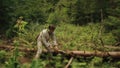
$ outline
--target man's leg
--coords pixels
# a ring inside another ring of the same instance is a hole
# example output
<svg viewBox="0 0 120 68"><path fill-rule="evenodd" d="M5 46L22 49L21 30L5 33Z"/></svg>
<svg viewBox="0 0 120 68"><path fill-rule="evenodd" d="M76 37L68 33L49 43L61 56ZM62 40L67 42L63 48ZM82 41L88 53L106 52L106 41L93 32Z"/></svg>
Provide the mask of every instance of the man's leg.
<svg viewBox="0 0 120 68"><path fill-rule="evenodd" d="M41 41L37 41L37 48L38 48L35 58L38 59L42 52L42 45Z"/></svg>

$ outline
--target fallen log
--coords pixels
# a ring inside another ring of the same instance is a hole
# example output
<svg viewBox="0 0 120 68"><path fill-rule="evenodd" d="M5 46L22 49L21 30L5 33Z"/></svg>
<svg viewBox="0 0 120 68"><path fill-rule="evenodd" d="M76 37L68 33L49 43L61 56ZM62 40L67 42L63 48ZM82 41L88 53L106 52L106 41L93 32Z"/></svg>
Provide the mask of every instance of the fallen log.
<svg viewBox="0 0 120 68"><path fill-rule="evenodd" d="M2 47L0 44L0 49L3 50L9 51L15 49L15 46L2 45ZM33 48L31 48L19 47L17 48L21 51L30 52L35 52L37 50Z"/></svg>
<svg viewBox="0 0 120 68"><path fill-rule="evenodd" d="M79 56L83 56L87 57L92 56L105 57L120 58L120 52L107 52L95 51L92 52L88 51L71 51L72 54Z"/></svg>
<svg viewBox="0 0 120 68"><path fill-rule="evenodd" d="M96 51L67 51L59 50L56 52L53 50L52 49L52 53L57 53L58 54L59 53L72 56L82 56L87 57L92 56L105 57L119 58L120 58L120 51L114 52L116 51L112 52L108 52ZM19 51L30 52L34 53L32 52L36 53L37 50L33 48L29 49L31 48L28 48L18 47ZM12 46L0 46L0 49L9 51L10 50L14 49L16 47ZM43 53L47 53L47 50L43 50Z"/></svg>

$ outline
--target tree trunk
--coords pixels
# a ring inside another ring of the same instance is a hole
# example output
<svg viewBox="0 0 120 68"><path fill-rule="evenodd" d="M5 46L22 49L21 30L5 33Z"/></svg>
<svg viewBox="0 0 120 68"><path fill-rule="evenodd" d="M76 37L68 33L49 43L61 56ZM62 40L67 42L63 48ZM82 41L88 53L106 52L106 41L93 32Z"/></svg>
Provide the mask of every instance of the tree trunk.
<svg viewBox="0 0 120 68"><path fill-rule="evenodd" d="M59 50L56 52L53 50L52 53L57 53L58 55L58 53L68 55L72 57L73 56L82 56L87 57L92 56L105 57L109 57L109 56L113 58L120 58L120 51L114 52L116 51L112 52L108 52L96 51L67 51ZM32 49L20 47L18 47L19 51L29 52L33 53L34 52L35 54L37 50L32 48ZM0 46L0 49L3 50L9 51L14 49L16 47L12 46ZM43 53L46 53L47 51L48 50L43 50Z"/></svg>

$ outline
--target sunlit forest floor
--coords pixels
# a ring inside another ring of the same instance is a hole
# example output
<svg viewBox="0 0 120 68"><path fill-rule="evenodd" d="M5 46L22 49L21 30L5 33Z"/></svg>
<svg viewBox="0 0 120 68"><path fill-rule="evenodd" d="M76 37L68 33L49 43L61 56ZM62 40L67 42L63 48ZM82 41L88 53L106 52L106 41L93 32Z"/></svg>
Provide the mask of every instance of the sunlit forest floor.
<svg viewBox="0 0 120 68"><path fill-rule="evenodd" d="M49 59L49 57L48 53L43 53L40 59L36 60L34 60L34 55L35 57L36 52L19 51L19 47L33 49L37 49L36 42L36 37L42 29L46 28L49 25L41 25L37 23L32 23L26 28L26 32L23 33L18 36L14 37L11 39L7 39L2 37L2 39L0 39L0 46L14 46L15 48L8 50L4 48L1 48L0 53L0 62L1 68L15 68L13 67L22 68L64 68L67 63L68 63L70 58L72 58L68 55L58 54L53 54L52 59ZM102 44L100 39L99 38L100 23L90 23L86 25L81 26L77 25L67 24L62 23L58 25L55 32L59 46L58 46L60 50L67 51L69 50L72 51L76 50L81 51L96 51L94 50L101 51L120 51L120 47L118 45L117 47L113 45L116 43L115 38L109 31L109 33L105 32L105 29L103 29L102 35L101 35L103 43ZM77 57L73 58L72 62L69 67L70 68L119 68L120 66L120 58L111 58L110 56L108 57L99 57L93 56L89 57L75 56ZM103 47L103 45L105 46L107 47Z"/></svg>

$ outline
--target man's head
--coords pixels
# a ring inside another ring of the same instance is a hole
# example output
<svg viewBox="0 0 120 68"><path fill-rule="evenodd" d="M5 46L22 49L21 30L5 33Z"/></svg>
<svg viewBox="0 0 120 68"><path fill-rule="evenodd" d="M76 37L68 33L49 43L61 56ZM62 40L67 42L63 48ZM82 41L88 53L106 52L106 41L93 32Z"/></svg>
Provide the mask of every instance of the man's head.
<svg viewBox="0 0 120 68"><path fill-rule="evenodd" d="M49 32L50 34L53 33L56 27L53 25L49 25L48 30L49 28Z"/></svg>

